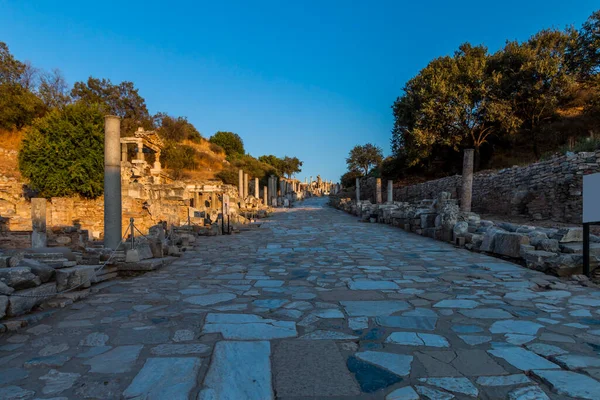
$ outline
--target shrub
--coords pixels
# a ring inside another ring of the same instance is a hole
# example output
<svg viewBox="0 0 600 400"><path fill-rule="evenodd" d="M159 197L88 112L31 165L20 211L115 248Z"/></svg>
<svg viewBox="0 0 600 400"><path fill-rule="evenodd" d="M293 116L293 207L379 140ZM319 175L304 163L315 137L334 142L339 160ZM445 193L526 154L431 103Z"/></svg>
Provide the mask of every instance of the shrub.
<svg viewBox="0 0 600 400"><path fill-rule="evenodd" d="M23 176L28 179L32 189L38 191L39 195L45 198L67 196L77 194L89 198L95 198L103 194L104 118L98 107L76 103L59 110L55 109L42 118L36 119L26 133L19 156L19 168Z"/></svg>

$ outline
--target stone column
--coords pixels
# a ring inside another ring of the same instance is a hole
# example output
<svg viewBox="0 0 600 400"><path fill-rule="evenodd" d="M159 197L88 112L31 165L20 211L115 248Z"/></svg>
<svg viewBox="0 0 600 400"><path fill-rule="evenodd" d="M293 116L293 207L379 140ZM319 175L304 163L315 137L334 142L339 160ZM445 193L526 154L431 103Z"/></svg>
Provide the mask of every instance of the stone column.
<svg viewBox="0 0 600 400"><path fill-rule="evenodd" d="M381 178L376 178L376 204L381 204L382 202L382 185Z"/></svg>
<svg viewBox="0 0 600 400"><path fill-rule="evenodd" d="M474 149L465 149L464 152L463 164L461 197L460 208L461 212L471 212L472 198L473 170L474 160Z"/></svg>
<svg viewBox="0 0 600 400"><path fill-rule="evenodd" d="M263 188L263 203L266 207L268 204L268 188L269 187L265 186Z"/></svg>
<svg viewBox="0 0 600 400"><path fill-rule="evenodd" d="M46 228L46 199L42 198L32 198L31 201L32 233L32 240L31 238L33 248L41 248L46 247L47 243Z"/></svg>
<svg viewBox="0 0 600 400"><path fill-rule="evenodd" d="M239 169L238 174L238 190L240 199L244 199L244 194L243 190L244 184L244 173L242 169Z"/></svg>
<svg viewBox="0 0 600 400"><path fill-rule="evenodd" d="M256 177L254 180L254 189L255 197L256 199L260 199L259 181L258 177L257 179Z"/></svg>
<svg viewBox="0 0 600 400"><path fill-rule="evenodd" d="M145 160L143 150L143 145L142 141L139 141L137 144L137 160L143 161Z"/></svg>
<svg viewBox="0 0 600 400"><path fill-rule="evenodd" d="M127 144L125 143L121 143L121 161L123 162L127 162L128 156L127 148Z"/></svg>
<svg viewBox="0 0 600 400"><path fill-rule="evenodd" d="M244 198L248 197L249 195L249 177L247 173L244 173Z"/></svg>
<svg viewBox="0 0 600 400"><path fill-rule="evenodd" d="M120 147L120 117L108 115L105 118L105 128L104 161L105 166L104 173L104 247L112 249L116 249L121 240L122 234L122 211L121 188Z"/></svg>
<svg viewBox="0 0 600 400"><path fill-rule="evenodd" d="M162 167L161 164L160 159L161 153L162 152L158 151L155 153L155 157L154 168L155 170L160 171Z"/></svg>
<svg viewBox="0 0 600 400"><path fill-rule="evenodd" d="M360 200L360 178L356 178L356 201L359 202Z"/></svg>
<svg viewBox="0 0 600 400"><path fill-rule="evenodd" d="M393 180L388 180L387 191L387 202L388 204L392 204L394 200L393 199Z"/></svg>

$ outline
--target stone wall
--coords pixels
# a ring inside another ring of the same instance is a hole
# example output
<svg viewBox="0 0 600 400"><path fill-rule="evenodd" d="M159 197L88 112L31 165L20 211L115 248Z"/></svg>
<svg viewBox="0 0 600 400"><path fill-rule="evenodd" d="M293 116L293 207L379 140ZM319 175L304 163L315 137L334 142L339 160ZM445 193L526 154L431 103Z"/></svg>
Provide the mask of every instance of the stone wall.
<svg viewBox="0 0 600 400"><path fill-rule="evenodd" d="M548 160L522 167L514 167L496 171L482 171L474 174L473 187L473 212L510 216L523 216L536 220L552 220L558 222L580 224L582 215L582 175L600 172L600 151L559 156ZM423 199L435 198L439 192L449 192L453 198L459 199L462 180L460 174L409 186L394 188L394 201L417 202ZM361 179L361 199L374 202L375 192L375 178ZM385 180L382 184L383 201L386 201L386 184Z"/></svg>

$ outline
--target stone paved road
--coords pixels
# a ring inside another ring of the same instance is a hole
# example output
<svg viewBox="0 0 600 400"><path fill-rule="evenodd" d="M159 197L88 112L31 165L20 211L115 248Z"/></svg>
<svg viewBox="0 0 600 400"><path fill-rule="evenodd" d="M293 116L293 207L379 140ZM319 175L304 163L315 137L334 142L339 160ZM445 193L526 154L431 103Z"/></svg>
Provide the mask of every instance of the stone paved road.
<svg viewBox="0 0 600 400"><path fill-rule="evenodd" d="M195 250L163 270L135 278L114 281L98 293L57 312L25 330L0 338L0 398L109 399L305 399L310 398L377 399L493 399L600 398L600 290L563 284L541 274L490 257L461 250L384 225L358 223L355 218L325 206L325 199L311 199L290 210L282 210L260 228L239 235L202 238Z"/></svg>

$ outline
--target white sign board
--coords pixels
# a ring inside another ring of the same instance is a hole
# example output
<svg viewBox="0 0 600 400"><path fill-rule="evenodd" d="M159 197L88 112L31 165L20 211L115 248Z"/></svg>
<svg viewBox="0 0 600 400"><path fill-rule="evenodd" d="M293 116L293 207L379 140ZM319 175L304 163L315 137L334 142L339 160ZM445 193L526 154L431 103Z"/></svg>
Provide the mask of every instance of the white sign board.
<svg viewBox="0 0 600 400"><path fill-rule="evenodd" d="M583 178L583 223L600 222L600 173L595 173L597 174L585 175Z"/></svg>

